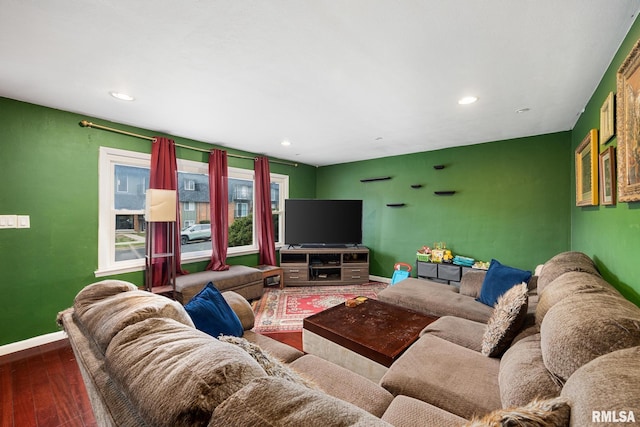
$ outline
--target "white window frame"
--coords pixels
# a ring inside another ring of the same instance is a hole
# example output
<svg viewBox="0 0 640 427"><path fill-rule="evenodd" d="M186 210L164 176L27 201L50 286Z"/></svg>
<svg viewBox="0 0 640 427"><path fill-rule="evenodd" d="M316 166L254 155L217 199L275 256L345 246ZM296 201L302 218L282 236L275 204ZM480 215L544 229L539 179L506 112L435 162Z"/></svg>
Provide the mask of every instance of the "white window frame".
<svg viewBox="0 0 640 427"><path fill-rule="evenodd" d="M185 180L184 183L184 190L189 191L194 191L195 189L195 181L193 180Z"/></svg>
<svg viewBox="0 0 640 427"><path fill-rule="evenodd" d="M194 212L195 210L195 202L185 202L184 205L184 211L187 212Z"/></svg>
<svg viewBox="0 0 640 427"><path fill-rule="evenodd" d="M121 261L115 261L115 220L116 214L126 214L135 215L144 214L144 210L115 210L115 164L150 168L150 154L106 147L100 147L99 154L99 208L98 249L98 267L94 275L98 277L144 270L145 258ZM277 247L284 245L284 200L289 196L289 176L271 173L271 181L280 184L280 210L273 213L279 213L279 227L280 235L275 237ZM199 162L177 159L178 171L204 174L208 174L208 164ZM180 260L184 263L203 261L211 258L211 250L183 253ZM229 177L254 181L254 204L255 202L255 179L253 170L229 167ZM257 243L254 239L254 244L228 248L227 256L235 256L254 253L258 252ZM255 240L255 222L253 228L253 235Z"/></svg>

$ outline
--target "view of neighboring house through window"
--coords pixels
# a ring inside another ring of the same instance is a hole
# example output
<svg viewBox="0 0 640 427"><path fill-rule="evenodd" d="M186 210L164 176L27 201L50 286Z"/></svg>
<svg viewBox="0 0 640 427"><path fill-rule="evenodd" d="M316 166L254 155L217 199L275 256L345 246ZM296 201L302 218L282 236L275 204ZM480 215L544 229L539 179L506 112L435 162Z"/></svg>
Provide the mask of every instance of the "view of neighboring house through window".
<svg viewBox="0 0 640 427"><path fill-rule="evenodd" d="M99 264L97 274L109 274L115 271L135 271L144 266L146 236L144 214L146 191L148 187L150 155L102 147L100 159L100 210L99 233ZM211 253L211 240L208 169L208 164L178 159L178 199L180 207L181 223L176 227L181 235L181 253L183 262L209 257ZM257 246L253 221L254 201L254 186L253 171L229 167L229 196L227 210L229 229L229 255L257 251ZM284 199L288 197L288 176L272 174L271 183L271 200L277 244L283 241L281 221Z"/></svg>

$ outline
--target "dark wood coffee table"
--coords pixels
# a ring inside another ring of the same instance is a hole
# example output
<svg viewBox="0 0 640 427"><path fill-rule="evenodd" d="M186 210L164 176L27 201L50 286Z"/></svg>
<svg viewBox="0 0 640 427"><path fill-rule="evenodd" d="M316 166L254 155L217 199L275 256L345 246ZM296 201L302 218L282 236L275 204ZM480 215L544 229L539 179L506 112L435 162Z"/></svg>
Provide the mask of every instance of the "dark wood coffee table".
<svg viewBox="0 0 640 427"><path fill-rule="evenodd" d="M417 340L422 329L438 318L430 316L387 303L369 299L354 307L347 307L344 303L303 319L303 347L304 351L336 363L377 382L392 363L413 343Z"/></svg>

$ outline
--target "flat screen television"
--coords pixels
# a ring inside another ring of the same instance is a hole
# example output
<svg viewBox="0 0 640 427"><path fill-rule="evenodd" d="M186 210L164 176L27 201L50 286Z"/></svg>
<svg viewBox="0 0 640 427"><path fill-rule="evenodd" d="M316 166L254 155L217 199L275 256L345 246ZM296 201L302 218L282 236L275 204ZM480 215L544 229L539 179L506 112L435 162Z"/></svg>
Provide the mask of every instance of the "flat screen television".
<svg viewBox="0 0 640 427"><path fill-rule="evenodd" d="M299 245L305 247L344 247L348 245L357 245L362 243L362 200L296 199L285 199L285 243L291 245Z"/></svg>

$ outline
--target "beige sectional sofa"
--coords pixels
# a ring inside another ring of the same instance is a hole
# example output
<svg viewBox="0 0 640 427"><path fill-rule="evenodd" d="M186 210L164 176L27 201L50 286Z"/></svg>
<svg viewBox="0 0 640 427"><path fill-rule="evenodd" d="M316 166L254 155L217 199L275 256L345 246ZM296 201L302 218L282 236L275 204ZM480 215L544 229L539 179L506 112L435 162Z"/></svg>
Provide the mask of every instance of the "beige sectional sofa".
<svg viewBox="0 0 640 427"><path fill-rule="evenodd" d="M99 425L113 425L308 426L460 426L491 411L494 418L523 413L531 406L553 407L559 419L571 415L559 425L614 425L611 420L640 419L640 309L625 299L599 275L590 259L583 254L572 252L557 255L545 264L537 281L539 298L530 324L521 331L500 359L483 356L479 351L487 323L446 315L425 329L420 338L391 367L378 385L341 367L252 332L253 314L246 300L232 291L222 294L241 320L247 345L258 343L255 352L197 331L181 304L141 291L127 282L105 281L88 286L79 293L72 307L59 314L58 321L70 337ZM275 369L254 353L263 351ZM268 357L268 352L285 361L279 365ZM593 424L594 416L611 422ZM519 406L516 412L501 409ZM492 425L475 420L473 425ZM537 399L556 399L538 403Z"/></svg>

